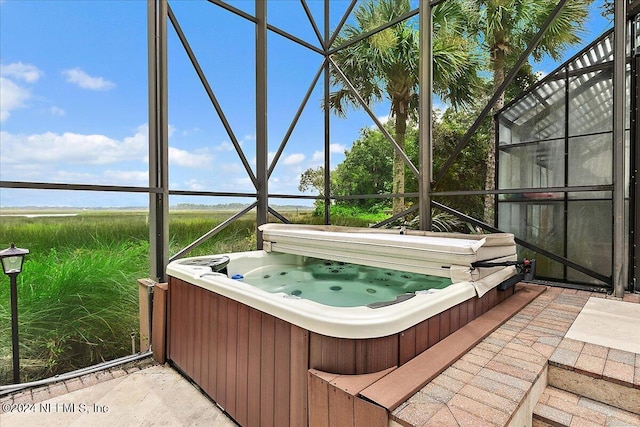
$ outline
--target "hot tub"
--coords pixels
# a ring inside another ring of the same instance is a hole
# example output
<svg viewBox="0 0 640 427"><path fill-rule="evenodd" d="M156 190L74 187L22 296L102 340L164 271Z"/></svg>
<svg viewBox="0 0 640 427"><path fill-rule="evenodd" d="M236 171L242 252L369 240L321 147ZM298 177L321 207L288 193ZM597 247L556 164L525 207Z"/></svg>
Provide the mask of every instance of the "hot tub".
<svg viewBox="0 0 640 427"><path fill-rule="evenodd" d="M265 250L180 259L169 264L169 307L167 356L175 366L191 378L241 425L307 425L307 371L312 368L337 374L368 374L403 364L497 304L513 292L512 287L499 292L496 288L518 274L514 266L475 266L482 261L508 262L517 259L513 235L501 234L475 236L392 230L376 230L326 226L268 225L260 226Z"/></svg>

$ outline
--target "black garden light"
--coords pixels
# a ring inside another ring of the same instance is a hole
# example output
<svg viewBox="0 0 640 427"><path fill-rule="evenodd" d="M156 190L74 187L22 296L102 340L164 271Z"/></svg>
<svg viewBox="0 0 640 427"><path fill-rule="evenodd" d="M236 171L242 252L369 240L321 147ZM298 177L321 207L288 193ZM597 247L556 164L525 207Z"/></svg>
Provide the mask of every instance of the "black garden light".
<svg viewBox="0 0 640 427"><path fill-rule="evenodd" d="M17 277L22 270L25 255L29 253L30 250L18 248L12 243L10 248L0 251L0 259L1 260L3 272L10 277L11 297L12 330L13 366L13 378L14 384L20 383L19 362L18 331L17 291Z"/></svg>

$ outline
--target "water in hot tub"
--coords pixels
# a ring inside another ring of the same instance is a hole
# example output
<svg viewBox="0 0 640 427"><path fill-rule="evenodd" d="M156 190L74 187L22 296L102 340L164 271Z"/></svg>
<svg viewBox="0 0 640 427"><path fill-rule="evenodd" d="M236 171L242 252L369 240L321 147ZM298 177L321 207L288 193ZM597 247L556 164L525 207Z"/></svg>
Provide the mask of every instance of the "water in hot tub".
<svg viewBox="0 0 640 427"><path fill-rule="evenodd" d="M323 304L338 307L347 307L364 306L369 304L395 301L397 296L422 290L441 289L451 284L449 278L364 266L341 262L322 260L314 260L302 266L265 266L244 274L244 281L263 290L274 293L284 293L289 296L308 299Z"/></svg>

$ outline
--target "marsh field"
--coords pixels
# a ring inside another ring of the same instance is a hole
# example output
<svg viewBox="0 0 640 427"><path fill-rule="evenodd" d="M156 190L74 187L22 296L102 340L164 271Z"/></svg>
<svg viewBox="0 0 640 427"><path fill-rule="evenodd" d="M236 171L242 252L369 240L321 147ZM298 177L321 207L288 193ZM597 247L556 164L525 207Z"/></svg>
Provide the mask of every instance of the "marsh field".
<svg viewBox="0 0 640 427"><path fill-rule="evenodd" d="M17 247L29 249L22 272L18 277L19 340L22 382L46 378L132 353L131 333L135 333L137 344L139 331L137 279L149 277L149 258L148 215L146 210L11 211L3 208L0 218L0 249L8 248L13 241ZM170 255L175 253L212 229L236 212L198 209L170 211ZM255 214L250 212L192 251L189 255L234 252L256 249ZM2 274L0 278L0 385L10 384L12 379L11 319L9 278ZM312 215L312 210L291 209L278 211L294 223L322 223L323 219ZM366 226L366 221L353 218L335 218L335 224Z"/></svg>

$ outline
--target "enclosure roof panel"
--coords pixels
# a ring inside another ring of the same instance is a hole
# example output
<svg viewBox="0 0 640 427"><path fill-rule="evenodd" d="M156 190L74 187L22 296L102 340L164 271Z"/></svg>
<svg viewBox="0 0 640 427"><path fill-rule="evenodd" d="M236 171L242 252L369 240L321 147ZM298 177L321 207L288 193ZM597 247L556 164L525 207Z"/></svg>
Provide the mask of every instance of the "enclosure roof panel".
<svg viewBox="0 0 640 427"><path fill-rule="evenodd" d="M512 134L518 134L517 141L522 142L529 140L544 140L564 135L564 121L569 123L569 135L579 135L592 132L611 130L613 41L613 31L610 30L551 73L529 90L503 108L498 114L499 122L510 129ZM569 94L568 111L564 112L565 98ZM501 140L501 145L510 143Z"/></svg>

